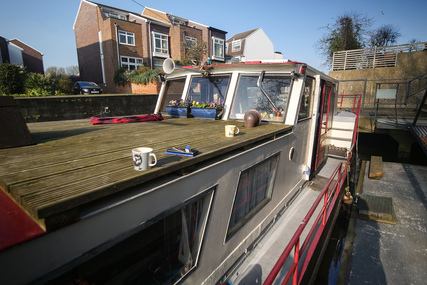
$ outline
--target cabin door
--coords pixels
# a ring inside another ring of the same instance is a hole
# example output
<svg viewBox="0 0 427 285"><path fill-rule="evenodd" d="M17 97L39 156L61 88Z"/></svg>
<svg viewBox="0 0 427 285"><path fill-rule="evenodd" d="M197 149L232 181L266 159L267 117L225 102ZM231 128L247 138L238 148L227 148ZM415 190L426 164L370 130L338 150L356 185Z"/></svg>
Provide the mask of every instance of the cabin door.
<svg viewBox="0 0 427 285"><path fill-rule="evenodd" d="M311 168L315 174L321 165L325 162L328 153L327 136L327 131L331 128L332 124L332 112L334 108L330 105L335 101L331 100L333 96L334 85L332 83L321 80L321 96L318 97L320 101L318 105L319 107L316 125L316 129L315 150L313 153L314 156L312 161L313 163Z"/></svg>

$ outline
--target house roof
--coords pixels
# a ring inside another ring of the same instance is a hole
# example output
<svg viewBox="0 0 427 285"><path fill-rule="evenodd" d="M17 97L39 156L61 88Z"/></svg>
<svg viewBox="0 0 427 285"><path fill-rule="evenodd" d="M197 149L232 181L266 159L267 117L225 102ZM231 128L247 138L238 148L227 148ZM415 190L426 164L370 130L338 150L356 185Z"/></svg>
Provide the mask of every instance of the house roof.
<svg viewBox="0 0 427 285"><path fill-rule="evenodd" d="M228 39L226 42L228 43L235 40L244 39L246 38L257 30L261 28L257 28L255 29L244 32L236 34Z"/></svg>
<svg viewBox="0 0 427 285"><path fill-rule="evenodd" d="M79 10L77 13L73 27L74 28L82 3L83 2L103 8L109 9L113 11L116 11L132 15L132 16L140 18L144 20L151 20L156 22L159 24L161 24L169 26L170 22L166 20L167 21L157 18L159 17L152 17L141 14L126 10L102 4L87 0L81 0L80 7L79 5Z"/></svg>
<svg viewBox="0 0 427 285"><path fill-rule="evenodd" d="M27 49L31 49L35 51L41 55L43 56L44 54L36 49L32 47L27 44L16 38L9 40L9 42L22 49L29 48Z"/></svg>
<svg viewBox="0 0 427 285"><path fill-rule="evenodd" d="M167 14L161 11L156 10L148 7L145 7L142 13L142 16L157 20L163 22L167 23L171 23L171 22Z"/></svg>

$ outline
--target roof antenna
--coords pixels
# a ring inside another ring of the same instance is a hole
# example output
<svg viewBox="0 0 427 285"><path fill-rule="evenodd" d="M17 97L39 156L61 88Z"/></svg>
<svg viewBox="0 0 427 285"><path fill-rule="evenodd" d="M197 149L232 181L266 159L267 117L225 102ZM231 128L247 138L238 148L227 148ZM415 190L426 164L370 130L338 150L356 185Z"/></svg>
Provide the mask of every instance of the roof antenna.
<svg viewBox="0 0 427 285"><path fill-rule="evenodd" d="M134 0L131 0L138 5L139 5L144 8L146 7L144 6L143 5L139 3Z"/></svg>

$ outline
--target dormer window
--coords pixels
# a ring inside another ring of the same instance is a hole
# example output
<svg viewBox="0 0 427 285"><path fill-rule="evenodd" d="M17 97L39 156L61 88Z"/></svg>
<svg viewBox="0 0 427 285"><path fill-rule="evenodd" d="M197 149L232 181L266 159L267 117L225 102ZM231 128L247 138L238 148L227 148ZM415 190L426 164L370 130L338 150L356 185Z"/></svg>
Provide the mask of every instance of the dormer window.
<svg viewBox="0 0 427 285"><path fill-rule="evenodd" d="M109 17L123 20L126 20L126 15L122 15L112 11L108 11L104 10L103 13L104 17L107 18Z"/></svg>
<svg viewBox="0 0 427 285"><path fill-rule="evenodd" d="M232 52L239 51L241 50L241 40L239 39L240 40L236 40L232 41Z"/></svg>

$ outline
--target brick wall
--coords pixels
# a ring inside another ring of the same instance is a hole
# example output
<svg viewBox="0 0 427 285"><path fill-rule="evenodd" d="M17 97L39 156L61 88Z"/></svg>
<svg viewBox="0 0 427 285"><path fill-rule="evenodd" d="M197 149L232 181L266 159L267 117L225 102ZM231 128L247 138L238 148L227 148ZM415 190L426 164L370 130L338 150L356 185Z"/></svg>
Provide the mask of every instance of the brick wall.
<svg viewBox="0 0 427 285"><path fill-rule="evenodd" d="M86 119L96 115L100 116L123 116L149 114L154 112L155 106L157 101L158 95L106 95L102 96L98 95L91 96L87 95L76 96L33 97L27 98L14 98L22 115L27 123L35 122ZM110 114L101 114L107 106Z"/></svg>

